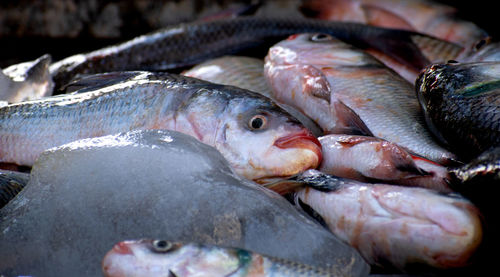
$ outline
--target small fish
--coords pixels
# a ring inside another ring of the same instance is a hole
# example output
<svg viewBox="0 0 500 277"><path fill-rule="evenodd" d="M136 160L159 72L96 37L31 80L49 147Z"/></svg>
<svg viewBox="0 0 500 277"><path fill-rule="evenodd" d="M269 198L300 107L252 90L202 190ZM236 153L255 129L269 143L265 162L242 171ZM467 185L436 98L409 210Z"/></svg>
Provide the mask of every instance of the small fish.
<svg viewBox="0 0 500 277"><path fill-rule="evenodd" d="M343 22L330 22L323 20L304 18L271 18L248 16L244 16L236 18L212 20L208 22L199 22L183 23L167 27L151 33L143 35L122 43L85 53L73 55L54 63L50 66L50 71L55 83L55 91L59 94L59 89L79 75L128 70L165 70L190 66L211 58L233 54L250 49L254 51L259 46L267 50L269 46L295 33L312 32L319 32L328 33L364 48L374 48L393 57L402 63L419 70L429 64L429 60L415 43L419 39L425 39L432 42L432 48L442 49L451 44L418 33Z"/></svg>
<svg viewBox="0 0 500 277"><path fill-rule="evenodd" d="M323 160L318 170L322 172L344 178L352 179L365 182L387 182L387 183L430 188L447 193L452 192L447 183L447 169L422 158L418 159L399 146L391 142L373 137L342 135L329 135L318 138L322 146L322 152ZM432 167L428 166L429 162Z"/></svg>
<svg viewBox="0 0 500 277"><path fill-rule="evenodd" d="M472 158L492 147L500 146L500 62L454 63L435 64L425 69L417 80L416 87L420 104L424 111L428 126L435 135L444 143L448 144L450 148L467 159Z"/></svg>
<svg viewBox="0 0 500 277"><path fill-rule="evenodd" d="M74 94L49 97L42 100L31 101L0 107L0 162L13 163L30 166L44 150L83 138L95 137L133 130L158 129L166 129L182 132L218 149L230 163L238 174L253 180L269 177L293 175L309 168L315 168L321 160L321 147L319 141L298 121L268 98L246 90L235 87L219 85L196 79L167 73L135 72L117 72L85 77L78 83L89 85Z"/></svg>
<svg viewBox="0 0 500 277"><path fill-rule="evenodd" d="M1 71L0 72L0 99L11 103L22 102L22 101L39 99L46 96L50 96L54 85L49 70L49 66L51 62L51 55L45 55L31 62L26 62L10 66Z"/></svg>
<svg viewBox="0 0 500 277"><path fill-rule="evenodd" d="M359 122L365 124L373 136L381 138L397 144L418 155L439 163L448 163L456 156L438 144L426 128L422 113L412 85L372 56L365 52L325 34L318 33L294 35L270 48L265 65L265 74L273 90L273 97L279 101L296 107L318 123L327 134L351 134L331 127L339 115L344 116L344 111L338 109L341 102L359 118L357 122L352 116L347 116L347 123L355 121L354 126L359 126Z"/></svg>
<svg viewBox="0 0 500 277"><path fill-rule="evenodd" d="M460 19L457 15L457 11L454 7L430 0L307 0L301 7L304 13L313 15L317 18L339 21L357 22L381 27L402 29L419 32L452 42L456 43L466 48L471 48L480 41L489 37L487 32L472 22Z"/></svg>
<svg viewBox="0 0 500 277"><path fill-rule="evenodd" d="M0 170L0 210L4 206L22 190L26 185L29 180L29 173L24 173L12 171Z"/></svg>
<svg viewBox="0 0 500 277"><path fill-rule="evenodd" d="M404 269L416 264L421 264L439 268L454 268L467 266L482 241L482 225L478 209L469 201L456 195L444 195L425 188L415 188L381 184L368 184L324 174L314 170L309 170L302 174L302 181L312 188L306 188L296 193L296 202L318 214L333 233L342 240L356 248L367 261L371 265Z"/></svg>
<svg viewBox="0 0 500 277"><path fill-rule="evenodd" d="M264 61L258 58L239 56L225 56L206 61L182 73L182 75L196 78L224 85L230 85L253 91L261 94L272 99L272 95L270 89L264 76ZM303 124L316 136L321 136L322 130L312 120L296 109L288 105L277 102L278 105L300 121Z"/></svg>
<svg viewBox="0 0 500 277"><path fill-rule="evenodd" d="M278 277L309 276L337 276L334 271L315 267L281 259L262 255L242 249L221 247L197 243L185 243L160 240L143 239L132 241L125 241L117 243L103 258L102 269L105 277L131 276L160 276L177 277L200 276L238 276L269 277L274 276Z"/></svg>

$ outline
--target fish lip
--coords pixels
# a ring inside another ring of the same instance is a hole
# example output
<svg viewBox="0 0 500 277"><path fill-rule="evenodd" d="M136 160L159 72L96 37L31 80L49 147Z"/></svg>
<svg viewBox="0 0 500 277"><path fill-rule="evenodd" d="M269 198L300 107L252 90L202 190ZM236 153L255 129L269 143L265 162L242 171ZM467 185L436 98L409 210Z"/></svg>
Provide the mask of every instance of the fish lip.
<svg viewBox="0 0 500 277"><path fill-rule="evenodd" d="M302 130L302 131L282 137L278 139L274 142L274 146L282 149L293 148L305 148L312 151L317 155L318 159L318 164L320 164L322 160L322 147L319 141L310 131L306 130Z"/></svg>
<svg viewBox="0 0 500 277"><path fill-rule="evenodd" d="M113 251L116 253L127 255L129 255L133 254L133 253L129 247L127 242L119 242L113 247Z"/></svg>

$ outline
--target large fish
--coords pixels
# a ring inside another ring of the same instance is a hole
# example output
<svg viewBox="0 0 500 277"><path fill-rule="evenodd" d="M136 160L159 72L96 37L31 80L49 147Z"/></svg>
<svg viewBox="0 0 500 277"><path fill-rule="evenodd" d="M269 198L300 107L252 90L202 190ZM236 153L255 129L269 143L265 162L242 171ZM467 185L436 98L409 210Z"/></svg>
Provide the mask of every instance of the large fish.
<svg viewBox="0 0 500 277"><path fill-rule="evenodd" d="M357 22L382 27L403 29L420 32L425 34L456 43L466 48L471 48L481 41L489 38L488 33L472 22L460 19L457 15L456 8L431 0L308 0L303 4L302 9L304 13L312 15L318 18L339 21Z"/></svg>
<svg viewBox="0 0 500 277"><path fill-rule="evenodd" d="M445 163L454 158L454 155L436 143L426 128L422 113L412 85L372 56L354 47L325 34L318 33L294 35L270 48L269 52L266 58L265 73L273 90L273 97L279 101L296 107L314 120L328 133L342 133L331 129L331 123L338 113L337 103L342 102L356 113L366 125L374 136L393 142L423 157L441 163Z"/></svg>
<svg viewBox="0 0 500 277"><path fill-rule="evenodd" d="M140 36L126 42L87 53L74 55L53 64L49 67L57 89L63 86L77 75L126 70L162 70L193 65L210 58L231 54L250 49L255 52L255 47L260 46L266 50L270 45L292 34L303 32L322 32L331 34L362 47L370 47L394 57L401 62L418 70L428 65L430 61L417 45L419 39L432 40L437 48L450 44L444 41L440 41L419 33L368 26L363 24L330 22L322 20L302 18L279 18L241 17L233 19L222 19L205 22L184 23L168 27L146 35Z"/></svg>
<svg viewBox="0 0 500 277"><path fill-rule="evenodd" d="M143 239L132 241L123 241L118 243L107 253L103 259L102 265L104 276L109 277L127 276L131 277L148 276L152 277L157 276L181 277L198 276L226 276L243 277L247 276L258 277L306 277L335 276L336 272L290 261L263 255L236 248L227 248L197 243L185 243L162 240Z"/></svg>
<svg viewBox="0 0 500 277"><path fill-rule="evenodd" d="M397 145L388 141L372 137L344 135L326 135L318 138L322 146L322 151L323 161L318 169L322 172L344 178L348 178L365 182L383 182L403 185L424 187L447 193L452 192L448 184L449 180L447 169L422 158L413 156L404 149Z"/></svg>
<svg viewBox="0 0 500 277"><path fill-rule="evenodd" d="M183 75L200 79L220 84L235 86L256 92L268 97L272 98L271 90L264 76L264 60L252 57L238 56L224 56L222 57L209 60L197 65L190 69L182 73ZM320 136L322 133L321 129L312 120L296 109L288 105L277 102L277 104L296 118L302 123L316 136Z"/></svg>
<svg viewBox="0 0 500 277"><path fill-rule="evenodd" d="M428 67L420 76L416 83L416 87L420 103L425 113L427 123L436 136L449 145L458 153L468 158L473 158L489 148L500 145L500 62L480 62L476 63L456 63L436 64Z"/></svg>
<svg viewBox="0 0 500 277"><path fill-rule="evenodd" d="M216 147L230 162L237 173L254 180L271 176L283 176L292 175L309 168L315 168L321 160L321 147L316 138L300 123L268 98L249 91L234 87L218 85L192 78L164 73L136 72L123 72L91 76L81 80L80 84L89 84L88 88L80 89L77 94L55 96L42 100L19 103L0 108L0 161L25 165L32 165L41 152L47 149L80 139L139 129L165 129L179 131L193 136L205 143Z"/></svg>
<svg viewBox="0 0 500 277"><path fill-rule="evenodd" d="M423 264L439 268L463 267L469 264L482 239L482 228L479 211L472 203L462 197L445 195L423 188L414 188L380 184L366 184L319 173L313 169L302 174L301 180L314 188L305 188L296 194L298 204L308 208L319 214L331 231L341 239L358 249L364 258L372 265L394 267L401 269L407 269L416 264Z"/></svg>
<svg viewBox="0 0 500 277"><path fill-rule="evenodd" d="M10 66L1 71L0 72L0 99L11 103L39 99L43 97L51 95L54 85L49 70L49 66L51 62L51 55L45 55L31 62L26 62Z"/></svg>

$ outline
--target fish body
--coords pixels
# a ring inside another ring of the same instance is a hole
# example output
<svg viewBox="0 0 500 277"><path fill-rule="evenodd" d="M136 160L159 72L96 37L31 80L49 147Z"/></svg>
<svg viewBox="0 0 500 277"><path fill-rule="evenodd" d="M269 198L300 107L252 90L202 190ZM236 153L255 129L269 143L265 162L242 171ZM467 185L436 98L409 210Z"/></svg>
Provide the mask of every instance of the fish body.
<svg viewBox="0 0 500 277"><path fill-rule="evenodd" d="M11 103L39 99L46 96L50 96L54 85L49 70L49 66L51 62L51 58L50 55L45 55L33 61L22 63L10 66L1 71L0 72L0 99Z"/></svg>
<svg viewBox="0 0 500 277"><path fill-rule="evenodd" d="M56 85L56 91L78 75L127 70L163 70L193 65L210 58L237 53L244 50L253 49L264 44L266 51L268 46L292 34L304 32L325 32L362 46L375 48L418 70L428 65L429 61L414 43L414 39L418 37L427 36L412 32L367 26L363 24L330 22L322 20L303 18L278 18L244 17L239 18L212 20L208 22L194 22L175 25L147 34L143 35L122 43L86 53L73 55L50 65L50 71ZM435 41L437 46L449 43L428 38Z"/></svg>
<svg viewBox="0 0 500 277"><path fill-rule="evenodd" d="M318 138L322 146L322 152L323 160L318 170L325 173L344 178L352 179L365 182L383 182L404 185L432 188L442 192L453 192L446 183L447 179L447 168L436 164L431 168L427 166L430 162L423 159L418 159L399 146L391 142L373 137L342 135L328 135Z"/></svg>
<svg viewBox="0 0 500 277"><path fill-rule="evenodd" d="M318 18L332 20L357 22L377 26L402 29L420 32L425 34L456 43L466 48L472 48L480 41L489 37L487 32L472 22L460 19L457 15L456 8L435 1L423 0L309 0L304 3L302 8L306 13L314 14Z"/></svg>
<svg viewBox="0 0 500 277"><path fill-rule="evenodd" d="M445 163L454 158L454 155L436 143L426 128L422 113L412 85L372 56L354 47L325 34L302 34L293 36L277 44L270 49L266 58L265 73L272 88L274 98L297 108L313 119L328 133L344 133L331 129L329 125L332 120L336 118L335 113L339 114L337 107L338 102L343 103L354 112L367 127L373 136L381 138L397 144L416 154L440 163Z"/></svg>
<svg viewBox="0 0 500 277"><path fill-rule="evenodd" d="M159 240L144 239L133 241L125 241L117 243L105 256L102 265L105 277L131 276L174 276L178 277L199 276L250 276L261 277L274 276L278 277L311 276L333 276L333 273L327 270L272 257L250 252L246 250L234 248L228 248L196 243L184 243Z"/></svg>
<svg viewBox="0 0 500 277"><path fill-rule="evenodd" d="M0 170L0 210L4 206L13 198L25 187L29 180L29 174L25 173L18 172L12 171Z"/></svg>
<svg viewBox="0 0 500 277"><path fill-rule="evenodd" d="M252 57L238 56L223 56L223 57L212 59L197 65L190 69L182 73L183 75L200 79L219 84L235 86L256 92L272 99L272 95L270 89L264 76L264 60ZM303 124L316 136L322 135L322 131L314 122L302 113L291 106L277 102L278 105L300 121Z"/></svg>
<svg viewBox="0 0 500 277"><path fill-rule="evenodd" d="M298 192L296 198L319 214L333 233L347 243L358 249L369 264L385 267L408 268L415 264L423 264L439 268L463 267L469 264L482 239L482 227L478 209L465 198L451 195L447 196L425 188L414 188L381 184L368 184L318 173L311 169L303 174L303 181L311 186Z"/></svg>
<svg viewBox="0 0 500 277"><path fill-rule="evenodd" d="M436 64L428 67L419 77L416 87L420 103L424 111L428 125L434 134L458 153L467 158L473 158L489 148L500 145L500 62L478 62L476 63L458 63Z"/></svg>
<svg viewBox="0 0 500 277"><path fill-rule="evenodd" d="M299 122L273 103L270 99L252 92L234 87L218 85L192 78L165 73L137 72L123 72L89 76L79 82L89 84L88 88L80 89L77 94L55 96L36 101L31 101L10 105L0 108L0 161L31 166L42 151L79 139L100 136L133 130L158 129L165 129L177 131L193 136L202 142L216 147L230 162L236 172L250 179L256 179L269 176L284 176L295 174L310 167L315 168L321 160L321 151L318 140Z"/></svg>

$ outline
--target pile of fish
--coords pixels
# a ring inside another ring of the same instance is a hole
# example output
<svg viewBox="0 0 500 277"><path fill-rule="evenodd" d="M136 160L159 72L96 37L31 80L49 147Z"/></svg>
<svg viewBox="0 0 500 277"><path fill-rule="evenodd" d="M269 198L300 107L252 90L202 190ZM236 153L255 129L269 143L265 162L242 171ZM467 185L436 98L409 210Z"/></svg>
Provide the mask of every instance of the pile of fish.
<svg viewBox="0 0 500 277"><path fill-rule="evenodd" d="M0 175L0 275L73 276L342 276L365 276L375 274L469 275L495 260L486 254L498 243L494 199L500 184L500 45L475 23L459 20L451 7L424 0L308 0L297 6L305 15L299 18L271 18L252 15L210 19L178 24L115 45L52 62L49 54L31 62L9 66L0 76L0 152L0 167L7 170Z"/></svg>

